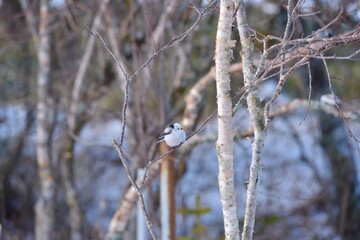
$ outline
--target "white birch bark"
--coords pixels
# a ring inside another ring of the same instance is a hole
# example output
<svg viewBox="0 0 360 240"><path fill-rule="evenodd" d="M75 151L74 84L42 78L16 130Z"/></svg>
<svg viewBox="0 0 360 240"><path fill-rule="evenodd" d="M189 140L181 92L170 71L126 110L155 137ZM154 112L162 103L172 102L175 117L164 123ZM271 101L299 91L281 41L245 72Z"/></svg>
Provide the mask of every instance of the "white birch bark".
<svg viewBox="0 0 360 240"><path fill-rule="evenodd" d="M218 180L221 197L225 231L225 237L229 240L240 239L239 226L234 185L234 173L233 162L234 158L233 149L232 109L232 102L230 94L230 63L232 42L231 39L231 31L235 6L234 2L230 0L222 0L220 4L220 13L217 30L216 41L216 51L215 55L216 73L217 104L218 106L218 138L216 143L216 147L219 164L219 173Z"/></svg>
<svg viewBox="0 0 360 240"><path fill-rule="evenodd" d="M38 97L37 104L37 115L36 144L38 171L40 182L40 191L39 198L36 203L35 210L36 219L35 226L35 239L40 240L51 240L54 226L54 207L55 185L50 155L50 151L48 143L49 139L49 130L47 122L47 116L49 112L49 107L47 103L50 68L50 39L48 25L48 0L42 0L40 4L39 39L37 47L37 54L39 65L39 69L37 83L37 93Z"/></svg>
<svg viewBox="0 0 360 240"><path fill-rule="evenodd" d="M245 86L250 90L247 97L247 104L252 126L254 131L254 139L252 143L252 159L251 161L249 183L247 189L247 195L245 213L242 237L243 240L248 240L252 239L254 228L256 207L257 205L256 201L259 183L259 177L261 169L261 155L265 138L264 127L264 109L260 100L257 86L256 86L254 77L256 68L255 69L253 58L253 52L254 46L252 41L249 27L247 22L245 8L243 0L239 0L238 3L238 10L236 16L241 43L241 56L243 67L243 73Z"/></svg>

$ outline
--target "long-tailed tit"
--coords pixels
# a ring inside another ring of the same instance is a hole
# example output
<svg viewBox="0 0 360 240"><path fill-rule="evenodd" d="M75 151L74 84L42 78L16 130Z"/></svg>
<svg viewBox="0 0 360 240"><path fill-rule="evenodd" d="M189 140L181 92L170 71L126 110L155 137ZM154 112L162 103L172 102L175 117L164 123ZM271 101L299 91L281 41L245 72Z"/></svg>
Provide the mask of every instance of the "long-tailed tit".
<svg viewBox="0 0 360 240"><path fill-rule="evenodd" d="M161 135L157 140L156 143L158 143L164 141L165 141L168 146L171 147L175 147L180 145L185 142L186 138L186 134L182 127L179 123L174 123L167 127Z"/></svg>

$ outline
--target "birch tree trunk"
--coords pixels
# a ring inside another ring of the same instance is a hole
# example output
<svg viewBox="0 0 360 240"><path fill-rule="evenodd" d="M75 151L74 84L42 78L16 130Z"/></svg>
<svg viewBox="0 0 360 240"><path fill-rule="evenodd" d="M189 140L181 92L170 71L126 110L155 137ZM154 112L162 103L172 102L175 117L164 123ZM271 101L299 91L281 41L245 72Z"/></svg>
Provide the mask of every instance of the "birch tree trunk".
<svg viewBox="0 0 360 240"><path fill-rule="evenodd" d="M37 54L39 65L39 69L37 83L37 93L38 97L37 104L37 115L36 146L37 156L38 172L40 180L40 194L35 207L36 222L35 223L35 239L40 240L51 240L54 226L54 205L55 185L50 155L49 142L49 130L47 122L47 116L49 112L49 107L47 103L50 68L50 39L48 25L48 0L42 0L40 4L39 39L37 49Z"/></svg>
<svg viewBox="0 0 360 240"><path fill-rule="evenodd" d="M240 239L239 226L234 186L234 173L233 162L234 158L233 149L232 109L232 102L230 94L230 63L232 42L231 41L231 31L233 20L233 16L235 9L235 5L233 1L229 0L222 0L220 4L220 13L216 38L216 51L215 55L216 75L217 102L218 108L218 138L216 143L216 147L219 164L219 173L218 180L221 196L221 200L224 220L225 236L228 240Z"/></svg>
<svg viewBox="0 0 360 240"><path fill-rule="evenodd" d="M241 56L243 67L244 84L249 90L247 98L247 104L252 126L254 131L254 139L252 143L252 159L251 161L249 183L247 187L247 195L245 213L242 237L243 240L247 240L252 239L254 229L256 206L256 201L259 183L259 177L261 169L261 155L265 138L264 125L264 108L259 98L258 88L255 83L255 68L253 58L253 53L254 45L251 38L251 35L246 16L245 8L243 0L239 0L238 3L238 10L236 16L239 34L240 34L241 46Z"/></svg>

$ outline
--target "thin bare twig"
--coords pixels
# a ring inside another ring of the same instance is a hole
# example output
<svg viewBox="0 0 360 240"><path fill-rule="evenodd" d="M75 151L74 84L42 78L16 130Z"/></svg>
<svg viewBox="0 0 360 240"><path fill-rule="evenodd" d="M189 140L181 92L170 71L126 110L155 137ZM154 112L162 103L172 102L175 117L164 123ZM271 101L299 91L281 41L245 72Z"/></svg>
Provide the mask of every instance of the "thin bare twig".
<svg viewBox="0 0 360 240"><path fill-rule="evenodd" d="M232 112L233 115L235 115L235 114L245 102L246 100L246 98L248 94L248 88L244 87L238 91L240 92L238 93L242 94L239 99L237 103L234 106Z"/></svg>
<svg viewBox="0 0 360 240"><path fill-rule="evenodd" d="M198 129L191 134L186 138L186 141L192 137L200 131L209 121L213 116L213 115L217 113L218 110L215 110L214 112L210 114L206 120L200 125Z"/></svg>
<svg viewBox="0 0 360 240"><path fill-rule="evenodd" d="M272 46L264 51L261 59L263 59L270 53L272 53L280 49L285 45L292 46L291 48L286 50L286 54L284 65L299 58L308 56L314 58L324 59L357 60L352 57L357 55L360 51L360 50L357 51L348 56L343 57L331 56L321 56L323 53L337 46L350 44L359 41L359 27L356 27L355 29L346 33L330 38L321 38L315 37L296 39L288 40L284 39L280 39L276 37L272 36L268 36L261 41L267 40L266 38L279 41L279 43ZM276 68L279 68L281 64L280 54L279 54L270 61L266 61L265 65L259 64L256 76L260 77L259 72L264 77L271 71Z"/></svg>
<svg viewBox="0 0 360 240"><path fill-rule="evenodd" d="M159 55L163 52L172 47L182 42L188 34L194 30L194 29L204 17L205 17L217 7L216 1L213 1L206 6L201 12L199 11L198 17L194 23L184 32L174 38L161 48L150 56L131 76L127 77L127 76L117 58L107 46L101 37L99 38L103 46L110 54L117 63L125 75L126 79L124 97L124 101L122 109L122 124L119 143L119 145L121 148L124 140L126 121L126 114L128 105L129 93L130 84L139 73L153 60ZM91 33L95 37L101 35L97 34Z"/></svg>
<svg viewBox="0 0 360 240"><path fill-rule="evenodd" d="M122 66L119 60L115 55L109 48L101 36L97 31L96 34L91 31L87 25L86 27L87 29L90 33L92 35L96 38L94 39L99 39L102 45L108 52L111 56L116 62L118 66L121 70L125 77L125 82L124 101L122 109L122 124L120 137L119 146L122 146L124 138L125 129L126 119L126 111L128 103L129 93L129 88L130 84L128 76L126 72Z"/></svg>
<svg viewBox="0 0 360 240"><path fill-rule="evenodd" d="M307 67L309 75L309 86L308 103L308 107L304 117L300 122L299 125L300 125L304 122L307 117L308 114L311 106L311 102L312 88L312 78L310 62L308 62L307 65Z"/></svg>
<svg viewBox="0 0 360 240"><path fill-rule="evenodd" d="M281 60L280 69L280 75L278 83L276 87L276 89L270 100L266 103L264 112L265 122L265 127L264 131L265 135L271 120L269 114L270 114L270 110L272 106L279 96L282 91L284 85L287 78L285 77L286 73L284 69L285 65L285 49L286 45L285 44L281 46L280 55ZM298 5L297 5L292 9L293 0L288 0L287 11L288 14L286 27L285 28L283 40L287 40L291 35L291 29L290 29L295 10Z"/></svg>
<svg viewBox="0 0 360 240"><path fill-rule="evenodd" d="M309 107L308 100L302 99L293 99L292 101L287 104L279 106L280 107L276 110L270 113L270 117L272 118L276 116L280 116L295 110L301 107L307 108ZM313 110L322 111L325 113L330 114L336 117L341 117L339 112L337 111L336 107L332 108L327 107L320 103L320 101L312 101L310 109ZM356 122L360 122L360 114L356 112L350 111L343 112L343 114L345 118L345 119Z"/></svg>
<svg viewBox="0 0 360 240"><path fill-rule="evenodd" d="M87 24L86 27L86 28L90 33L94 37L99 39L102 45L102 47L106 49L107 51L115 61L118 67L120 68L126 79L128 79L128 76L126 72L122 66L119 60L115 55L110 49L107 45L106 43L98 32L94 33L91 30L88 26Z"/></svg>
<svg viewBox="0 0 360 240"><path fill-rule="evenodd" d="M160 49L153 54L130 76L128 76L119 60L113 52L112 52L98 32L94 33L87 27L91 34L95 39L99 39L102 45L116 62L118 66L121 70L124 75L125 79L124 102L122 108L122 124L120 136L119 145L113 138L113 145L119 156L125 169L131 184L134 189L140 200L140 205L142 209L145 219L151 235L153 239L156 239L156 236L147 212L144 201L143 196L139 187L131 174L126 158L123 152L122 147L124 140L125 131L126 125L126 120L129 97L130 85L137 75L153 60L159 55L166 50L182 42L185 38L198 24L204 17L216 7L212 7L217 1L213 1L202 11L199 14L196 20L189 29L184 32L173 39ZM171 149L167 154L176 149ZM164 157L166 155L163 155L158 158ZM146 171L143 175L146 176ZM149 164L148 169L151 164Z"/></svg>
<svg viewBox="0 0 360 240"><path fill-rule="evenodd" d="M129 180L132 186L137 194L140 201L140 205L144 215L146 223L147 226L151 235L152 239L157 239L157 237L153 228L153 226L148 213L146 209L144 198L140 189L133 177L130 170L125 156L121 148L113 138L112 142L113 146L117 152L120 159L121 160L124 167Z"/></svg>
<svg viewBox="0 0 360 240"><path fill-rule="evenodd" d="M344 114L340 108L339 104L338 99L333 90L330 73L325 59L322 59L322 60L324 64L327 75L329 85L329 89L331 93L335 103L336 108L346 127L349 135L354 141L357 147L358 154L360 155L360 147L359 143L360 143L359 139L357 139L350 128L347 120L344 115Z"/></svg>
<svg viewBox="0 0 360 240"><path fill-rule="evenodd" d="M164 51L171 47L172 47L182 42L185 38L198 24L204 17L209 12L210 12L216 8L216 6L213 8L209 8L217 1L212 1L204 10L200 12L197 19L196 20L187 30L171 40L168 43L158 50L137 69L127 80L131 82L151 61Z"/></svg>
<svg viewBox="0 0 360 240"><path fill-rule="evenodd" d="M67 122L69 127L69 132L73 132L75 128L77 120L81 94L81 88L83 84L85 77L86 70L87 70L90 63L91 57L94 51L95 41L96 39L89 37L87 40L86 47L80 63L80 65L75 78L72 92L71 96L71 100L69 109L69 113L67 118ZM101 25L102 21L102 17L107 7L109 0L101 2L100 8L95 17L92 26L90 30L96 32Z"/></svg>

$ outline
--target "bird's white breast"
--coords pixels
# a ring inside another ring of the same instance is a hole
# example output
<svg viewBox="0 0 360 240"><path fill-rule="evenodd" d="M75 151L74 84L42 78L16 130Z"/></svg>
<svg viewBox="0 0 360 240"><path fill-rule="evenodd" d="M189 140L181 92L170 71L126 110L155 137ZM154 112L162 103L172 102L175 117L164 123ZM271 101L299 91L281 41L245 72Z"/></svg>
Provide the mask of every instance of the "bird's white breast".
<svg viewBox="0 0 360 240"><path fill-rule="evenodd" d="M175 131L170 134L165 136L164 138L168 146L173 147L177 146L181 144L185 141L186 137L186 135L184 131Z"/></svg>

